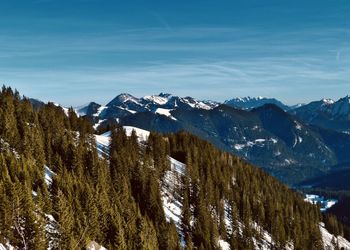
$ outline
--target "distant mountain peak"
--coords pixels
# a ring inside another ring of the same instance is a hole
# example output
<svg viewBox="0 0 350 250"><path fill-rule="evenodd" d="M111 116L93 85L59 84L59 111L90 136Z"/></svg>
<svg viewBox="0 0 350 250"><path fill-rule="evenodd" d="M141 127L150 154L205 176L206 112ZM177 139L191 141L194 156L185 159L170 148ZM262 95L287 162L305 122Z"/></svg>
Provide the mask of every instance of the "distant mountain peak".
<svg viewBox="0 0 350 250"><path fill-rule="evenodd" d="M283 109L284 110L288 110L291 108L280 101L274 98L269 98L260 96L256 97L252 97L248 96L246 97L242 97L234 98L230 100L227 100L224 102L225 104L235 108L250 110L264 105L267 104L273 104Z"/></svg>
<svg viewBox="0 0 350 250"><path fill-rule="evenodd" d="M139 99L130 94L126 93L122 93L117 96L111 101L106 105L108 106L119 105L126 102L130 101L131 102L138 102L139 100Z"/></svg>
<svg viewBox="0 0 350 250"><path fill-rule="evenodd" d="M144 96L142 99L145 100L150 101L157 104L162 105L166 104L168 102L169 98L170 95L166 96L167 95L161 95L162 93L159 95Z"/></svg>
<svg viewBox="0 0 350 250"><path fill-rule="evenodd" d="M115 98L119 98L117 99L124 101L137 99L139 99L130 94L126 93L122 93L120 94Z"/></svg>
<svg viewBox="0 0 350 250"><path fill-rule="evenodd" d="M91 102L86 105L85 105L75 108L76 113L81 116L89 115L88 116L95 114L101 106L101 105L95 102Z"/></svg>
<svg viewBox="0 0 350 250"><path fill-rule="evenodd" d="M346 102L350 103L350 96L348 95L347 95L344 97L339 99L338 101Z"/></svg>
<svg viewBox="0 0 350 250"><path fill-rule="evenodd" d="M316 125L322 127L330 129L334 129L340 132L350 132L350 99L349 95L348 95L335 101L331 99L323 99L319 101L314 101L299 108L293 109L291 112L296 115L303 120L310 124Z"/></svg>
<svg viewBox="0 0 350 250"><path fill-rule="evenodd" d="M324 104L330 105L335 103L336 102L332 99L329 98L325 98L321 100Z"/></svg>
<svg viewBox="0 0 350 250"><path fill-rule="evenodd" d="M158 96L166 98L168 98L173 95L169 93L165 93L161 92Z"/></svg>

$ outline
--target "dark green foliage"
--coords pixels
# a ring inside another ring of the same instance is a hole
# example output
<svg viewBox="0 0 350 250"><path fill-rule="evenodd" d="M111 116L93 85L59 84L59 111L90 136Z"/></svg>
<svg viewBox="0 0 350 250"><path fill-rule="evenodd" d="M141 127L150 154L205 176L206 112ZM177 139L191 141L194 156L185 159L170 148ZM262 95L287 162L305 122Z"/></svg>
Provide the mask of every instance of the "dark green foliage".
<svg viewBox="0 0 350 250"><path fill-rule="evenodd" d="M338 225L338 229L339 227L343 229L343 236L348 239L350 239L350 209L349 211L350 203L350 197L347 197L342 199L336 204L328 210L326 215L324 216L326 217L325 221L326 225L327 228L334 227L334 221L332 220L328 220L327 218L332 218L332 215L335 215L339 221L340 219L340 221L345 224L342 225ZM333 221L333 223L327 223L327 221L331 222Z"/></svg>
<svg viewBox="0 0 350 250"><path fill-rule="evenodd" d="M289 190L286 186L280 183L259 169L254 168L237 158L229 154L220 152L211 145L183 132L169 136L170 150L171 155L175 157L184 157L187 164L185 183L183 193L184 208L192 207L194 212L190 215L183 211L182 227L187 242L193 242L195 247L207 249L215 249L215 238L221 237L231 244L233 249L253 249L252 237L259 239L259 231L264 230L270 233L276 243L276 249L283 249L288 242L294 244L297 249L307 249L313 243L321 242L318 226L321 216L317 207L305 203L302 196ZM226 234L225 225L221 218L223 213L229 213L231 233ZM194 225L189 227L188 218L194 216ZM216 215L217 221L209 214ZM259 227L254 226L254 222L258 223ZM186 235L192 235L191 239Z"/></svg>
<svg viewBox="0 0 350 250"><path fill-rule="evenodd" d="M55 249L83 249L90 241L95 241L109 249L181 249L180 239L186 243L186 249L218 249L218 239L227 240L233 249L253 249L253 238L259 240L263 231L269 232L276 243L276 249L281 249L288 243L294 244L295 249L311 249L319 246L320 236L318 226L321 216L317 207L305 203L300 195L292 191L262 171L253 167L236 157L218 150L210 144L186 133L164 136L154 133L150 134L148 141L139 143L135 133L128 137L122 127L117 127L111 133L111 141L108 160L98 156L93 129L88 121L79 117L70 108L67 116L62 109L51 103L41 106L34 111L27 99L19 97L18 93L4 87L0 94L0 242L8 242L23 249L47 249L48 245ZM181 185L176 187L175 194L182 204L181 224L177 225L166 220L163 209L160 188L163 184L163 177L170 168L168 159L169 155L187 164L185 174L178 178ZM45 164L55 173L51 184L47 185L44 178ZM334 232L342 231L329 219L329 225L334 226ZM44 230L48 224L54 230Z"/></svg>

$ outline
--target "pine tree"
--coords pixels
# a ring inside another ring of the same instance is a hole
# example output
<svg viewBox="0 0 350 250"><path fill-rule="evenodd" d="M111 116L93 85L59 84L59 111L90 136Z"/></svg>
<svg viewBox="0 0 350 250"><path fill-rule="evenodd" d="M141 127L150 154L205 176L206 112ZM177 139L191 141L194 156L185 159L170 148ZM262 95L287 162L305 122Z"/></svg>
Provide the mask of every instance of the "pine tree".
<svg viewBox="0 0 350 250"><path fill-rule="evenodd" d="M114 239L114 245L115 249L125 250L127 249L127 245L125 239L125 234L124 229L121 218L117 215L115 220L116 222L116 228L117 226L116 233Z"/></svg>
<svg viewBox="0 0 350 250"><path fill-rule="evenodd" d="M75 243L73 236L74 218L74 217L71 206L67 199L61 190L59 190L57 195L58 201L57 206L57 210L55 211L56 217L57 223L58 221L59 228L58 230L60 235L59 244L63 249L71 249L74 247Z"/></svg>
<svg viewBox="0 0 350 250"><path fill-rule="evenodd" d="M191 219L191 210L189 202L188 187L189 184L187 183L188 184L184 184L183 196L182 204L181 225L183 236L184 234L186 244L189 244L191 241L192 243L191 234L191 227L190 223Z"/></svg>

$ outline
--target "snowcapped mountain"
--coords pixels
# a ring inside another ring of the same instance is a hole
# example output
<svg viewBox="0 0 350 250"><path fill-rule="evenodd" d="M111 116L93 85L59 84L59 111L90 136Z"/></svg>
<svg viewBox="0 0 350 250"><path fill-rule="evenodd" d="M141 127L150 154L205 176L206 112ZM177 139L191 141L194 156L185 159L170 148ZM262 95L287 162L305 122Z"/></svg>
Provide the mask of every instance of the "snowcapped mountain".
<svg viewBox="0 0 350 250"><path fill-rule="evenodd" d="M88 115L86 116L90 116L94 114L97 114L99 109L102 106L94 102L92 102L87 105L80 107L79 107L75 109L78 115L83 116Z"/></svg>
<svg viewBox="0 0 350 250"><path fill-rule="evenodd" d="M350 132L350 96L346 96L336 101L329 99L324 99L317 101L315 101L301 107L289 111L307 123L330 129L333 129L342 132Z"/></svg>
<svg viewBox="0 0 350 250"><path fill-rule="evenodd" d="M268 104L250 111L240 110L224 105L211 108L195 108L199 102L194 100L192 109L188 105L173 107L171 111L164 106L115 118L114 121L124 126L124 132L119 125L113 132L113 127L102 128L105 124L99 119L110 107L91 104L91 109L80 110L81 114L91 113L91 118L96 118L102 129L95 131L84 117L77 117L72 108L68 109L52 102L33 112L27 100L21 100L7 91L6 95L1 96L2 101L8 101L8 105L18 104L18 110L8 109L1 113L3 121L9 121L1 135L0 145L3 169L1 191L1 218L7 223L1 223L1 235L0 248L33 249L73 248L102 249L101 244L109 249L121 248L134 249L178 249L182 246L209 249L311 249L314 244L317 249L322 249L319 208L305 202L301 196L267 174L238 157L223 151L185 131L161 135L148 132L152 130L175 131L182 129L198 134L229 151L242 153L245 159L253 161L259 158L262 164L271 164L270 171L282 178L286 175L281 171L295 169L305 175L314 170L299 168L295 162L303 160L320 172L325 165L318 168L323 158L339 160L338 152L347 147L346 134L341 133L342 148L338 149L327 141L339 134L328 134L310 127L273 104ZM142 100L121 95L111 107L122 107L126 103L137 106ZM263 152L271 153L270 148L280 150L277 155L290 156L287 161L281 157L275 166ZM318 153L314 160L303 159L298 155L307 149ZM325 220L325 227L330 232L350 238L332 227L330 220ZM156 98L157 105L166 105L168 101ZM10 134L14 128L20 128L17 135ZM330 234L331 243L338 241ZM27 108L28 114L22 113Z"/></svg>
<svg viewBox="0 0 350 250"><path fill-rule="evenodd" d="M162 180L161 181L161 198L166 219L169 223L171 221L175 223L176 229L180 236L181 246L185 248L185 237L183 234L181 220L183 204L183 199L181 191L183 184L182 180L186 172L187 165L169 156L170 169L166 171ZM262 229L262 237L258 239L253 238L255 245L254 249L259 250L265 250L273 248L274 243L270 234L266 231ZM132 131L135 131L140 143L144 142L148 137L150 132L136 127L126 126L124 128L128 136L130 136ZM96 137L97 146L100 148L104 147L109 144L110 136L110 132ZM229 231L232 230L230 225L232 220L228 204L226 204L227 208L225 215L225 222ZM231 249L229 244L226 240L219 239L218 242L219 249ZM108 151L104 151L104 153L100 152L100 156L102 157L108 153ZM243 227L241 222L240 225Z"/></svg>
<svg viewBox="0 0 350 250"><path fill-rule="evenodd" d="M174 96L167 93L161 93L157 95L151 95L138 98L126 93L121 93L105 105L105 106L92 102L87 105L77 108L76 109L77 113L82 116L87 115L93 122L97 123L102 120L106 121L110 119L115 119L142 112L150 112L170 117L172 111L177 109L188 110L196 109L207 110L211 110L221 104L219 102L207 100L198 100L189 96L185 97ZM274 104L284 110L288 110L291 108L274 98L254 97L245 97L243 98L235 98L224 102L223 104L239 109L248 110L262 106L266 104ZM100 119L96 119L97 116Z"/></svg>
<svg viewBox="0 0 350 250"><path fill-rule="evenodd" d="M187 165L169 156L170 168L165 173L163 178L160 183L161 193L161 198L166 219L168 222L173 221L180 238L180 243L182 247L185 247L185 238L183 234L183 230L181 221L181 217L183 212L183 199L181 191L183 184L183 178L186 172ZM325 227L324 223L320 222L319 227L323 243L325 249L335 249L334 244L338 245L341 249L350 249L350 242L341 236L336 236L330 233ZM253 226L260 232L260 237L257 238L253 236L252 239L254 243L254 249L259 250L265 250L274 248L275 243L270 233L262 228L256 221ZM130 136L133 130L135 131L140 143L146 141L150 133L149 131L138 128L137 127L125 126L124 128L128 136ZM96 135L96 140L98 148L104 148L104 153L100 152L100 156L102 157L108 153L107 149L110 139L110 131L102 135ZM225 210L224 217L227 233L228 234L232 231L231 222L233 221L230 205L225 203ZM217 243L219 248L224 250L231 249L228 242L219 238ZM293 243L290 243L285 246L285 249L294 249ZM306 201L315 204L315 203L311 196L307 196ZM243 231L243 223L238 220L239 230Z"/></svg>
<svg viewBox="0 0 350 250"><path fill-rule="evenodd" d="M92 103L78 110L79 114L84 115L98 128L102 131L110 125L118 123L124 126L135 126L151 131L156 131L166 133L184 130L196 135L211 142L221 149L229 151L244 158L248 161L263 168L284 182L292 184L300 181L327 173L334 165L350 161L350 157L347 152L350 148L350 135L327 130L309 125L291 112L289 113L275 104L270 103L251 109L252 105L242 109L233 108L229 105L208 101L202 101L189 97L180 97L162 93L138 98L128 94L121 94L116 97L105 106ZM258 98L241 98L241 103L261 104L276 99ZM323 105L335 105L329 100L324 100ZM337 107L344 107L337 103ZM338 142L342 141L342 147Z"/></svg>
<svg viewBox="0 0 350 250"><path fill-rule="evenodd" d="M260 97L251 97L247 96L249 97L238 98L234 98L230 100L228 100L224 102L225 104L235 108L241 109L250 110L254 108L260 107L266 104L274 104L284 110L288 110L291 108L278 100L274 98L267 98L259 96Z"/></svg>
<svg viewBox="0 0 350 250"><path fill-rule="evenodd" d="M219 105L218 103L211 101L201 101L191 97L183 97L173 96L170 94L161 93L158 95L145 96L140 99L129 94L124 93L117 96L105 106L100 105L93 102L76 110L78 114L88 116L93 122L98 123L98 120L108 121L107 120L119 119L126 116L142 112L150 112L166 116L171 117L171 111L178 108L183 109L202 109L209 110ZM97 116L100 119L96 119Z"/></svg>

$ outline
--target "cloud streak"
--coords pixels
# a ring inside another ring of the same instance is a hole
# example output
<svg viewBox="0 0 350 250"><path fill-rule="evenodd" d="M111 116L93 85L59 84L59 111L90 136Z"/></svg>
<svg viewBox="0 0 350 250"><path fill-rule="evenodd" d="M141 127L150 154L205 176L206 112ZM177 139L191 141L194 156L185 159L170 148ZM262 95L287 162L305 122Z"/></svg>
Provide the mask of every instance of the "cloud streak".
<svg viewBox="0 0 350 250"><path fill-rule="evenodd" d="M39 72L34 70L16 70L6 69L0 71L0 76L5 82L24 90L25 94L40 98L40 89L48 92L44 96L50 99L72 105L77 105L91 100L95 100L103 103L121 92L129 92L136 95L152 94L163 91L167 91L180 95L191 95L198 98L219 100L223 100L236 96L257 95L276 96L290 103L295 102L321 98L329 93L335 93L340 96L345 95L342 91L347 87L350 74L350 69L344 67L333 72L326 71L322 68L315 66L306 67L298 62L281 65L281 61L272 59L257 61L235 62L229 61L204 63L189 62L185 64L160 64L144 67L134 67L130 69L108 68L77 70L48 70ZM110 96L101 96L97 98L97 93L110 93ZM74 96L79 96L83 99L71 101ZM321 91L314 95L312 90L317 89Z"/></svg>
<svg viewBox="0 0 350 250"><path fill-rule="evenodd" d="M256 95L275 96L289 103L302 102L323 97L339 97L349 93L344 93L344 89L349 89L350 69L349 49L343 38L350 35L347 29L312 29L271 33L256 30L232 28L194 28L170 28L165 33L163 28L120 30L116 33L94 32L61 36L57 34L51 35L41 35L10 33L0 35L0 81L18 87L24 94L42 99L49 99L69 105L77 105L93 100L103 103L120 92L130 92L136 95L151 94L162 91L166 91L181 95L191 95L197 98L223 100L237 96ZM78 92L81 99L76 99Z"/></svg>

